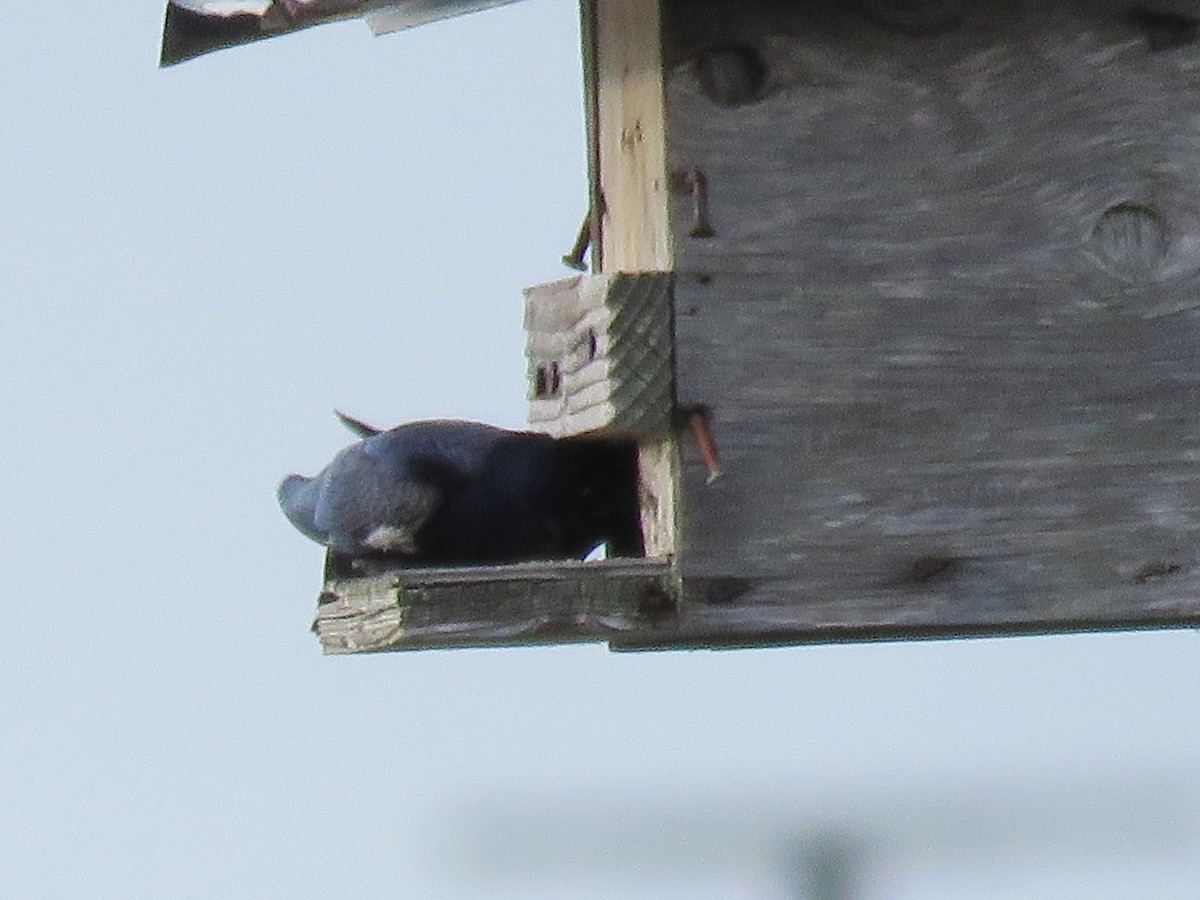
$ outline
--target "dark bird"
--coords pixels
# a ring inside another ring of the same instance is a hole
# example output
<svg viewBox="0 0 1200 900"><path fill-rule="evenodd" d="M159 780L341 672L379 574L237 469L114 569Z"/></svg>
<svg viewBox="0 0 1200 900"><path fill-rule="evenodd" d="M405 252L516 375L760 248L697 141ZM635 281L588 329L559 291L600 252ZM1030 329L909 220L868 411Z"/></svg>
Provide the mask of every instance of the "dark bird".
<svg viewBox="0 0 1200 900"><path fill-rule="evenodd" d="M479 423L451 420L421 421L382 431L338 413L343 422L363 439L339 452L325 469L312 478L289 474L278 487L278 498L285 515L300 531L342 557L391 557L408 564L463 565L578 558L605 542L614 556L642 555L637 493L637 451L633 441L582 437L556 439L540 434L506 430Z"/></svg>

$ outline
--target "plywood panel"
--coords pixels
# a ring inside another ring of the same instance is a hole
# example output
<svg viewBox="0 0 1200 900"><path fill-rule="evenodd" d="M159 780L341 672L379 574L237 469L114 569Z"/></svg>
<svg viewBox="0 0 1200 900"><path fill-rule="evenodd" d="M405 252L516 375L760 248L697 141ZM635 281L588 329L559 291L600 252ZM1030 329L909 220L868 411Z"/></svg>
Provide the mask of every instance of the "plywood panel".
<svg viewBox="0 0 1200 900"><path fill-rule="evenodd" d="M698 602L689 620L796 633L845 628L878 634L908 624L933 631L1190 620L1200 611L1200 424L1200 46L1184 42L1167 46L1117 4L1079 2L954 4L952 17L924 34L865 18L849 3L675 3L668 4L668 148L672 173L702 172L707 182L712 236L694 238L694 200L685 191L672 198L679 400L710 406L727 474L710 488L690 455L685 474L684 575L695 585L726 584L721 603ZM706 49L749 47L765 62L765 81L752 102L725 106L703 93L696 63Z"/></svg>

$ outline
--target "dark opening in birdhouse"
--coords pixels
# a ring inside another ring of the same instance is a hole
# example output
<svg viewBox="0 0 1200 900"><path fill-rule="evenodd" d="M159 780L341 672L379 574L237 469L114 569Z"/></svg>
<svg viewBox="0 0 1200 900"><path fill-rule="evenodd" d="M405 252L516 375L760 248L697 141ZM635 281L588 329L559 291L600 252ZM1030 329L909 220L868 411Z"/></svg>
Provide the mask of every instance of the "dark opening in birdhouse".
<svg viewBox="0 0 1200 900"><path fill-rule="evenodd" d="M344 451L314 480L291 475L281 493L284 508L303 529L305 504L298 491L316 490L320 495L307 506L318 506L334 527L322 537L329 548L329 573L343 579L414 567L476 567L535 562L595 560L644 556L639 500L639 450L635 440L591 435L557 438L530 432L511 432L467 422L442 421L414 423L374 435ZM364 473L378 471L386 485L376 484ZM304 481L292 492L287 485Z"/></svg>

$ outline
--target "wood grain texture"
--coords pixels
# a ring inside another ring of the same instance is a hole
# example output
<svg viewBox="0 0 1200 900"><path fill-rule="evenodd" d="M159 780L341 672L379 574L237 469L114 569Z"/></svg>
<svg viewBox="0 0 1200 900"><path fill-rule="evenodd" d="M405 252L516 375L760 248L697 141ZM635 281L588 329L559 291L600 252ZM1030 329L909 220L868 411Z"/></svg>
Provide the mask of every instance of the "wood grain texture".
<svg viewBox="0 0 1200 900"><path fill-rule="evenodd" d="M525 289L525 330L530 392L529 421L531 428L559 438L602 430L610 434L659 439L668 433L674 406L672 305L671 276L667 273L583 275Z"/></svg>
<svg viewBox="0 0 1200 900"><path fill-rule="evenodd" d="M793 580L689 579L682 595L676 593L670 563L664 559L620 560L597 563L528 564L464 569L375 569L359 577L328 578L312 625L326 654L605 641L615 650L720 648L856 640L902 640L972 635L979 636L1046 631L1047 613L1054 614L1054 630L1096 630L1197 625L1200 617L1187 599L1200 587L1194 574L1173 580L1170 595L1145 587L1156 579L1172 577L1168 568L1142 573L1147 583L1109 586L1100 605L1046 607L1001 605L995 602L995 573L968 561L960 567L932 564L860 595L850 619L843 598L811 596L798 603ZM964 617L958 596L964 588L982 587L980 607ZM1011 584L1032 576L1019 560L1006 561Z"/></svg>
<svg viewBox="0 0 1200 900"><path fill-rule="evenodd" d="M1115 2L957 4L954 19L924 37L860 15L852 4L669 1L666 14L668 145L671 172L706 174L713 236L689 239L695 206L685 193L673 197L678 400L710 406L727 474L709 488L695 454L687 451L682 562L686 585L721 584L722 602L684 601L687 627L719 644L811 636L968 633L1189 623L1200 615L1200 112L1200 47L1189 43L1156 53L1143 27ZM734 105L716 103L701 91L694 61L710 47L750 46L767 65L761 99Z"/></svg>
<svg viewBox="0 0 1200 900"><path fill-rule="evenodd" d="M599 562L564 562L469 568L429 569L382 568L358 578L329 578L321 596L313 627L326 654L458 647L507 646L610 639L631 630L650 636L674 607L668 563L660 559L624 559Z"/></svg>
<svg viewBox="0 0 1200 900"><path fill-rule="evenodd" d="M667 220L667 191L662 58L660 40L660 0L600 0L594 3L594 26L596 78L597 161L602 208L601 223L602 263L604 272L666 271L671 267L670 232Z"/></svg>
<svg viewBox="0 0 1200 900"><path fill-rule="evenodd" d="M592 172L593 213L599 247L595 254L604 273L662 271L672 269L671 231L668 222L669 188L666 166L663 57L661 39L661 0L584 0L585 65L593 80L584 93L594 105L593 146L589 148ZM679 459L674 440L666 434L639 442L639 460L643 533L647 554L673 558L677 550L680 477Z"/></svg>

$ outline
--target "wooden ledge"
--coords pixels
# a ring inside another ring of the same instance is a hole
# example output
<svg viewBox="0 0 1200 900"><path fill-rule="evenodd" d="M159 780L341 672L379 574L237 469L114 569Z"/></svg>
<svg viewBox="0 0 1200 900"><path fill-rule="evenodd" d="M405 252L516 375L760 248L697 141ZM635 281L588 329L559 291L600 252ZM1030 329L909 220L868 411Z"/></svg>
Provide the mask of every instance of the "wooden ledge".
<svg viewBox="0 0 1200 900"><path fill-rule="evenodd" d="M397 568L351 578L330 578L321 594L313 628L326 654L358 653L416 649L530 645L606 640L634 632L651 641L654 629L676 609L669 560L662 558L635 558L593 562L567 561L456 568Z"/></svg>

